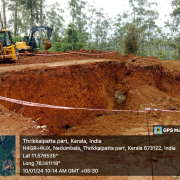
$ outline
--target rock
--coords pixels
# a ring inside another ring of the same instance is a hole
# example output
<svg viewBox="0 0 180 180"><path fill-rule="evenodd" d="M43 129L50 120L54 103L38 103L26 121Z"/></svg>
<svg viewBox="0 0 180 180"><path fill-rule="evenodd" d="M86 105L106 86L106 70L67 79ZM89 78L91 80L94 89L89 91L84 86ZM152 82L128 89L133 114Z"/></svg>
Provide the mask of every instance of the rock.
<svg viewBox="0 0 180 180"><path fill-rule="evenodd" d="M41 127L42 126L37 126L37 129L40 129Z"/></svg>
<svg viewBox="0 0 180 180"><path fill-rule="evenodd" d="M153 117L157 117L157 113L155 112L151 112L151 116Z"/></svg>
<svg viewBox="0 0 180 180"><path fill-rule="evenodd" d="M158 160L158 158L154 156L152 158L153 162L157 162Z"/></svg>
<svg viewBox="0 0 180 180"><path fill-rule="evenodd" d="M171 105L169 109L171 110L175 110L176 108L172 106Z"/></svg>
<svg viewBox="0 0 180 180"><path fill-rule="evenodd" d="M4 115L9 117L10 115L11 117L11 114L5 113Z"/></svg>
<svg viewBox="0 0 180 180"><path fill-rule="evenodd" d="M124 164L121 165L123 166L121 167L126 168L126 165Z"/></svg>
<svg viewBox="0 0 180 180"><path fill-rule="evenodd" d="M115 115L118 115L118 112L114 112Z"/></svg>
<svg viewBox="0 0 180 180"><path fill-rule="evenodd" d="M126 97L119 91L115 91L114 94L114 100L115 98L116 102L121 103L125 101L126 101Z"/></svg>
<svg viewBox="0 0 180 180"><path fill-rule="evenodd" d="M43 129L47 129L47 125L44 125L40 127Z"/></svg>
<svg viewBox="0 0 180 180"><path fill-rule="evenodd" d="M130 62L135 62L136 61L138 57L135 57L131 59Z"/></svg>

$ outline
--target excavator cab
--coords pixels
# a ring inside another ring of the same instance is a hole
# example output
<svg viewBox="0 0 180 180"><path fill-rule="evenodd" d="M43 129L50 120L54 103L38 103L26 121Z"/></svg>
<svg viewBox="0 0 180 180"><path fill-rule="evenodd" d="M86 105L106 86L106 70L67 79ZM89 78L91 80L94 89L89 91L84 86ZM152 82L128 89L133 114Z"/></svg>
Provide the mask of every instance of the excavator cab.
<svg viewBox="0 0 180 180"><path fill-rule="evenodd" d="M28 51L39 50L40 48L40 40L39 36L33 35L31 38L31 40L29 40L29 35L25 35L23 39L23 42L20 42L16 43L16 48L20 51Z"/></svg>
<svg viewBox="0 0 180 180"><path fill-rule="evenodd" d="M29 35L25 35L23 39L23 41L27 43L29 39Z"/></svg>
<svg viewBox="0 0 180 180"><path fill-rule="evenodd" d="M0 41L2 44L2 46L8 47L6 46L11 46L12 42L12 38L10 32L7 30L3 30L1 31L0 32Z"/></svg>
<svg viewBox="0 0 180 180"><path fill-rule="evenodd" d="M37 50L41 49L40 48L40 39L42 39L38 36L34 35L32 39L31 45L32 43L32 49Z"/></svg>
<svg viewBox="0 0 180 180"><path fill-rule="evenodd" d="M34 34L30 43L31 45L31 49L38 50L40 49L40 45L41 39L39 36L35 35ZM23 42L27 42L25 43L27 44L29 40L29 35L25 35L23 39Z"/></svg>

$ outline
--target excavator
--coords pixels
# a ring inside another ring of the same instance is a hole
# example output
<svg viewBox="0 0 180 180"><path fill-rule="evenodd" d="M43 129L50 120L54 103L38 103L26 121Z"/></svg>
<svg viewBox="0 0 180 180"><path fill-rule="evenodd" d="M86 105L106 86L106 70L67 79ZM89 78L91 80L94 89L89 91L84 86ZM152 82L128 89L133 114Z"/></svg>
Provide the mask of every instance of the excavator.
<svg viewBox="0 0 180 180"><path fill-rule="evenodd" d="M40 48L40 38L34 34L36 33L34 32L45 30L47 30L47 36L45 44L45 48L44 49L46 50L50 48L51 48L52 44L49 41L52 34L53 28L53 26L49 27L45 26L36 26L32 28L31 27L30 33L29 35L25 35L23 39L23 42L17 42L15 45L17 49L21 52L28 51L32 51L39 50Z"/></svg>
<svg viewBox="0 0 180 180"><path fill-rule="evenodd" d="M16 62L19 58L19 52L16 48L12 41L12 39L10 31L6 29L1 29L0 32L0 60L4 60L10 62L8 61Z"/></svg>

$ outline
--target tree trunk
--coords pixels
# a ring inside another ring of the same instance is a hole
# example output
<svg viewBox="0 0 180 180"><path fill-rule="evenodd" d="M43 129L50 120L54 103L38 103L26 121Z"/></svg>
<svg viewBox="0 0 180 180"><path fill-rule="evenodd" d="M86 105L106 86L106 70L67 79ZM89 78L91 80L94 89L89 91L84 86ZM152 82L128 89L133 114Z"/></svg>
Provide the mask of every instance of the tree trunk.
<svg viewBox="0 0 180 180"><path fill-rule="evenodd" d="M17 36L17 12L18 0L16 0L15 3L15 10L14 23L14 36Z"/></svg>
<svg viewBox="0 0 180 180"><path fill-rule="evenodd" d="M34 1L36 0L32 0L31 3L32 3L31 10L31 27L34 27L35 25L35 11L34 13L35 6L34 8L35 4Z"/></svg>
<svg viewBox="0 0 180 180"><path fill-rule="evenodd" d="M42 27L43 25L43 1L41 0L40 5L40 23ZM43 32L41 30L41 46L43 43Z"/></svg>
<svg viewBox="0 0 180 180"><path fill-rule="evenodd" d="M135 23L136 18L135 15L135 8L134 10L134 25Z"/></svg>
<svg viewBox="0 0 180 180"><path fill-rule="evenodd" d="M5 0L2 0L3 4L3 15L4 25L5 30L6 28L6 9Z"/></svg>
<svg viewBox="0 0 180 180"><path fill-rule="evenodd" d="M72 52L74 48L73 49L74 43L73 37L74 35L74 24L75 12L74 13L75 9L75 0L74 0L73 9L72 23Z"/></svg>
<svg viewBox="0 0 180 180"><path fill-rule="evenodd" d="M0 13L0 17L1 29L5 28L3 27L3 23L1 15L1 11Z"/></svg>

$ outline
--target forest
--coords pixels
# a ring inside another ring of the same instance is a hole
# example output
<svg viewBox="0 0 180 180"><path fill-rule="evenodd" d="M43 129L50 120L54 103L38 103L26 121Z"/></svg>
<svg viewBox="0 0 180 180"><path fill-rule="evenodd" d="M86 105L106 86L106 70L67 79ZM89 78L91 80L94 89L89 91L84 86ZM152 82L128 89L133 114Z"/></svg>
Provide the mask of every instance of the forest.
<svg viewBox="0 0 180 180"><path fill-rule="evenodd" d="M155 56L161 59L168 60L180 60L180 35L179 31L180 17L180 0L171 0L170 5L172 8L171 17L172 21L164 21L165 27L168 28L168 33L164 31L163 27L158 26L157 21L159 17L159 12L155 10L158 5L157 2L150 2L147 0L128 0L130 11L122 8L115 18L110 18L103 8L98 8L91 4L85 0L68 0L68 9L62 9L61 5L58 1L49 7L45 6L45 1L41 0L1 0L0 17L0 25L1 29L6 29L10 30L13 38L13 43L19 42L23 40L23 36L28 34L32 26L39 26L43 25L48 26L53 26L53 31L51 39L52 46L49 50L54 52L59 51L65 52L69 50L75 51L82 49L90 50L91 49L105 51L117 51L122 54L134 54L140 56ZM41 37L41 50L44 51L45 32L40 32L39 36ZM68 13L70 20L67 21L66 14ZM11 14L7 19L7 10Z"/></svg>

